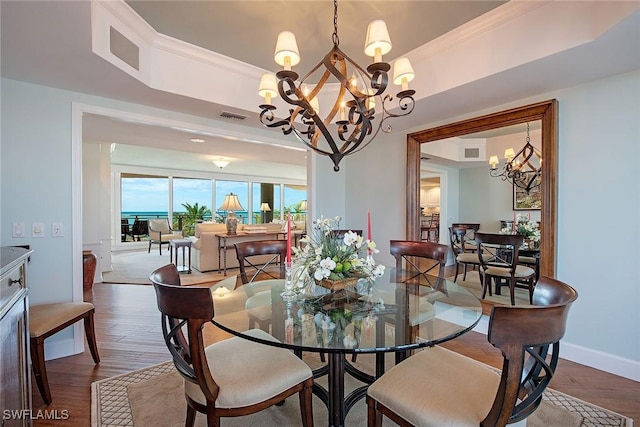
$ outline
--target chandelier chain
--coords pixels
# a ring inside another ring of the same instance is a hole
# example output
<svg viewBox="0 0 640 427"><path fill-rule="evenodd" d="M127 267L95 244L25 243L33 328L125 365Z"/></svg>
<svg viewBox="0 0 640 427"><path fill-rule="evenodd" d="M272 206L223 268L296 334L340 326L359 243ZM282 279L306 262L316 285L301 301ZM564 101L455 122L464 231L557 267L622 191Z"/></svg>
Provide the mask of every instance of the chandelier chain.
<svg viewBox="0 0 640 427"><path fill-rule="evenodd" d="M333 21L334 27L334 31L332 36L332 40L335 46L339 46L338 27L338 9L337 0L334 0L334 23Z"/></svg>

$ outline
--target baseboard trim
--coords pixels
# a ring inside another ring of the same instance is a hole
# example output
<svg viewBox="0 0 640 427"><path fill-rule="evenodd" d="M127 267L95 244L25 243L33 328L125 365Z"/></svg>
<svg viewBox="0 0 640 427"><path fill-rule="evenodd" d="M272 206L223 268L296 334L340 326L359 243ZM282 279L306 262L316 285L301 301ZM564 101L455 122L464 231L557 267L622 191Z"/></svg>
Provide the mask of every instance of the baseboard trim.
<svg viewBox="0 0 640 427"><path fill-rule="evenodd" d="M640 362L580 346L563 340L560 347L561 358L612 374L636 381L640 381ZM480 321L473 331L481 333L486 335L488 331L489 317L484 314Z"/></svg>

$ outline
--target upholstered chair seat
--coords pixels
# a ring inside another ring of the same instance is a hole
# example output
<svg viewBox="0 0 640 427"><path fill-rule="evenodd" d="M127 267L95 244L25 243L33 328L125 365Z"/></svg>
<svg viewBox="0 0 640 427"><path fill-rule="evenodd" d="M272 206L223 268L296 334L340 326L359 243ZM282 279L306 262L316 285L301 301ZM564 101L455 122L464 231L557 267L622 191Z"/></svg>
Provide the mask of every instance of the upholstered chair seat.
<svg viewBox="0 0 640 427"><path fill-rule="evenodd" d="M437 346L417 352L411 357L393 367L368 388L368 395L385 406L393 408L395 413L412 425L424 427L478 427L491 408L500 382L500 374L481 363L441 347ZM429 401L428 408L425 408L425 401Z"/></svg>
<svg viewBox="0 0 640 427"><path fill-rule="evenodd" d="M312 373L308 365L292 353L280 348L263 345L256 346L254 342L238 337L234 337L208 346L205 350L208 362L208 366L220 389L216 402L216 408L237 408L259 404L287 390L294 384L300 383L311 377ZM185 393L193 400L203 405L207 403L199 385L185 380ZM253 329L244 334L265 340L277 341L274 337L259 329ZM238 377L238 372L242 372L242 381ZM259 348L259 357L256 357L256 348Z"/></svg>
<svg viewBox="0 0 640 427"><path fill-rule="evenodd" d="M491 276L498 277L511 278L511 273L509 267L499 267L491 266L486 269L486 274ZM529 267L522 265L517 265L514 272L514 277L519 278L528 278L535 274L535 270Z"/></svg>

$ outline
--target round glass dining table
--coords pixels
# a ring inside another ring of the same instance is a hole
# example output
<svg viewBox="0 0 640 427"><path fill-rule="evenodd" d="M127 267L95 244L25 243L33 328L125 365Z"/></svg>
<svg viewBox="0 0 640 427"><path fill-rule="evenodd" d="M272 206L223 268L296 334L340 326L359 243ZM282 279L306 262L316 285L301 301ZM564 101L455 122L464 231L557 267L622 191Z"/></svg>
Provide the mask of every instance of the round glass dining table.
<svg viewBox="0 0 640 427"><path fill-rule="evenodd" d="M284 280L275 279L258 281L240 286L227 293L214 291L214 312L213 323L230 334L266 345L291 349L300 356L305 352L319 352L328 362L314 371L314 377L327 376L327 388L315 382L313 391L328 407L329 426L343 426L347 413L356 402L365 396L368 385L385 372L385 353L394 352L397 364L409 356L412 350L448 341L473 329L483 315L480 300L464 287L449 280L387 268L383 276L372 282L361 278L353 288L331 291L312 282L299 289L295 298L283 298ZM355 353L375 353L375 373L371 375L356 368L346 357ZM246 334L251 320L260 319L263 326L278 341L262 340ZM364 383L345 397L345 373Z"/></svg>

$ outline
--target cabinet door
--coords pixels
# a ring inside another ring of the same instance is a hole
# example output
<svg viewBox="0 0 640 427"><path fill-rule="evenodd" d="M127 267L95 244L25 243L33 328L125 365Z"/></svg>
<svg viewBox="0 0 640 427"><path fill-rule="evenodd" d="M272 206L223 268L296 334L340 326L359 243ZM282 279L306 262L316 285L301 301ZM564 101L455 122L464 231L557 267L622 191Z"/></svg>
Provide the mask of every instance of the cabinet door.
<svg viewBox="0 0 640 427"><path fill-rule="evenodd" d="M26 299L22 298L13 305L0 320L0 412L3 427L16 426L30 426L29 402L30 398L27 394L29 390L29 379L27 346L26 313Z"/></svg>

